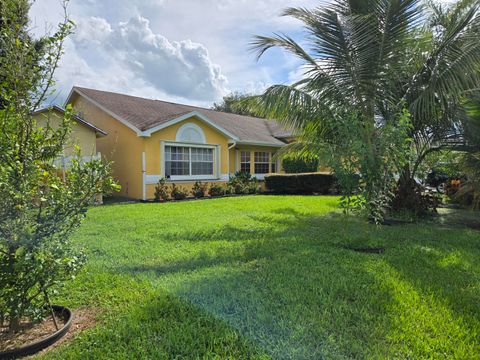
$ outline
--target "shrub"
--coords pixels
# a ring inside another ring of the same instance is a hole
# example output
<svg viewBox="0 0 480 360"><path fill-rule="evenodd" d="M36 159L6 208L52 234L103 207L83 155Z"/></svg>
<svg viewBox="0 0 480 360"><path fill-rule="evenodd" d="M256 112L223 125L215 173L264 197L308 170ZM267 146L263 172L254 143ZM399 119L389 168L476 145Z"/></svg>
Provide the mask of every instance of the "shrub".
<svg viewBox="0 0 480 360"><path fill-rule="evenodd" d="M273 193L282 194L329 194L332 188L334 188L335 182L335 178L332 174L311 173L307 174L283 174L269 175L265 177L265 183L268 190Z"/></svg>
<svg viewBox="0 0 480 360"><path fill-rule="evenodd" d="M208 189L208 183L203 183L200 181L196 181L192 189L192 195L196 198L201 198L205 197L205 195Z"/></svg>
<svg viewBox="0 0 480 360"><path fill-rule="evenodd" d="M212 197L218 197L223 196L226 194L226 190L225 186L218 184L212 184L209 190L209 195Z"/></svg>
<svg viewBox="0 0 480 360"><path fill-rule="evenodd" d="M306 156L302 157L297 155L286 155L282 161L282 166L284 170L287 174L309 173L318 171L319 163L319 158L316 156Z"/></svg>
<svg viewBox="0 0 480 360"><path fill-rule="evenodd" d="M23 321L41 321L51 308L50 297L77 274L85 262L85 253L70 239L73 232L80 226L96 196L119 188L110 175L111 166L98 159L87 161L81 157L78 148L63 176L59 176L62 170L58 163L70 138L73 116L69 106L57 126L40 127L31 112L47 101L46 96L51 96L54 83L52 78L63 51L64 42L73 29L71 23L67 18L53 34L33 38L29 31L28 11L31 1L1 0L0 69L0 197L3 201L0 210L0 327L7 326L10 333L21 331Z"/></svg>
<svg viewBox="0 0 480 360"><path fill-rule="evenodd" d="M258 180L254 177L251 176L251 174L243 172L236 172L230 179L227 185L227 187L231 189L232 193L239 194L249 194L258 192ZM256 188L256 190L253 189Z"/></svg>
<svg viewBox="0 0 480 360"><path fill-rule="evenodd" d="M173 183L172 186L171 193L171 197L175 200L183 200L187 198L188 194L188 190L181 186L177 186L177 185Z"/></svg>
<svg viewBox="0 0 480 360"><path fill-rule="evenodd" d="M168 187L166 184L166 180L165 178L161 178L157 184L155 188L154 197L155 201L159 202L162 201L167 201L169 198L169 192Z"/></svg>

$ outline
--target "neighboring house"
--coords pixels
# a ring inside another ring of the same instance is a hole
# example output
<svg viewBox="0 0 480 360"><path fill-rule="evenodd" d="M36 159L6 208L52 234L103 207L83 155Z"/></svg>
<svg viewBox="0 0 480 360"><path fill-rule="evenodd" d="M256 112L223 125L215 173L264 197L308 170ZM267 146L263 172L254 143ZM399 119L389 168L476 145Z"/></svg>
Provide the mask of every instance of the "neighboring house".
<svg viewBox="0 0 480 360"><path fill-rule="evenodd" d="M97 149L97 139L103 137L107 136L107 133L99 128L78 116L74 115L72 119L73 124L69 138L64 148L62 158L57 160L67 163L72 156L76 156L76 146L80 151L80 156L85 159L99 156ZM52 106L36 111L32 114L36 121L38 127L44 127L49 126L54 129L58 128L64 116L65 110L57 106Z"/></svg>
<svg viewBox="0 0 480 360"><path fill-rule="evenodd" d="M230 175L238 171L248 172L262 180L265 174L277 172L280 163L272 157L277 150L285 145L291 135L274 122L252 117L214 111L202 108L78 87L73 87L66 103L72 104L75 112L85 119L108 132L107 136L97 139L97 149L109 160L113 162L113 174L122 187L121 195L131 198L147 200L153 198L155 185L164 177L170 181L190 188L196 181L217 182L227 182Z"/></svg>

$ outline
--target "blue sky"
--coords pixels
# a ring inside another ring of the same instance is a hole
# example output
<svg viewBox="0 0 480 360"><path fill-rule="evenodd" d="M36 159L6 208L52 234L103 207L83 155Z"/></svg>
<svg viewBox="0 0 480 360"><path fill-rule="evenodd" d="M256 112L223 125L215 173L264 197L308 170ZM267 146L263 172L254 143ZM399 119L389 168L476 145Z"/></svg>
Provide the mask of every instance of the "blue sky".
<svg viewBox="0 0 480 360"><path fill-rule="evenodd" d="M75 33L66 43L65 54L56 75L58 95L54 102L61 103L74 85L126 93L134 95L205 106L209 106L231 91L258 92L275 83L288 83L299 77L299 61L276 50L269 53L258 63L254 54L248 51L248 45L254 34L271 34L276 31L282 31L301 38L301 24L293 19L278 17L282 10L290 6L303 6L311 8L321 4L319 0L103 0L70 0L68 13L77 26ZM36 0L31 10L32 28L35 33L40 34L57 23L61 18L60 0Z"/></svg>
<svg viewBox="0 0 480 360"><path fill-rule="evenodd" d="M274 32L285 32L297 39L305 38L300 23L293 19L279 16L283 9L291 6L313 8L331 0L70 0L68 10L71 18L76 24L76 31L66 43L65 54L56 75L58 95L52 102L62 103L74 85L125 93L133 95L203 106L208 106L232 91L259 93L271 84L290 83L301 78L300 62L279 50L272 50L258 62L254 54L248 50L248 45L254 35L270 35ZM35 0L31 11L32 29L36 34L42 34L60 21L62 17L61 0ZM453 0L438 0L447 4Z"/></svg>

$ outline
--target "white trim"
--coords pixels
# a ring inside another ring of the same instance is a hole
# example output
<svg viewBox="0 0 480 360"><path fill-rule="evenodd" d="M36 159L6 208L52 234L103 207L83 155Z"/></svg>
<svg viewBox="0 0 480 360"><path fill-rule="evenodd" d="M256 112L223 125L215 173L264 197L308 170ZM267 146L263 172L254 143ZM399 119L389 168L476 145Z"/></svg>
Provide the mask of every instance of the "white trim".
<svg viewBox="0 0 480 360"><path fill-rule="evenodd" d="M230 174L222 174L218 177L214 176L203 176L185 177L177 176L166 180L170 183L180 181L184 182L203 181L208 181L229 182ZM163 177L160 175L146 175L146 185L156 185Z"/></svg>
<svg viewBox="0 0 480 360"><path fill-rule="evenodd" d="M164 161L165 153L165 141L160 141L160 176L161 178L165 177L165 159Z"/></svg>
<svg viewBox="0 0 480 360"><path fill-rule="evenodd" d="M212 127L225 135L229 138L229 143L239 139L234 135L223 128L214 123L214 122L204 115L197 111L193 111L188 113L164 123L156 126L148 130L142 132L141 136L146 137L150 137L154 133L160 130L165 128L176 124L180 122L188 119L192 117L195 117L203 121Z"/></svg>
<svg viewBox="0 0 480 360"><path fill-rule="evenodd" d="M238 140L237 145L243 145L258 146L275 147L279 147L279 148L283 147L288 144L274 144L267 142L248 141L239 141Z"/></svg>
<svg viewBox="0 0 480 360"><path fill-rule="evenodd" d="M203 129L197 125L193 123L187 123L183 125L177 130L176 137L176 141L178 142L182 142L182 136L184 131L191 129L195 131L200 135L201 139L202 140L197 143L204 144L206 143L206 138ZM198 142L193 142L196 143Z"/></svg>
<svg viewBox="0 0 480 360"><path fill-rule="evenodd" d="M221 170L221 147L220 145L216 145L215 152L215 174L217 178L220 176Z"/></svg>
<svg viewBox="0 0 480 360"><path fill-rule="evenodd" d="M181 142L164 140L160 142L162 142L167 146L189 147L204 148L208 148L215 149L217 145L215 144L203 144L187 142Z"/></svg>
<svg viewBox="0 0 480 360"><path fill-rule="evenodd" d="M268 174L252 174L252 177L254 177L261 181L263 181L264 180L266 175L270 175Z"/></svg>
<svg viewBox="0 0 480 360"><path fill-rule="evenodd" d="M146 198L146 160L146 156L145 152L142 152L142 194L143 196L142 198L145 202Z"/></svg>
<svg viewBox="0 0 480 360"><path fill-rule="evenodd" d="M82 96L87 100L118 121L132 130L138 135L136 136L142 136L142 131L133 125L129 122L119 116L106 108L94 100L89 97L79 90L75 88L72 88L72 90L68 98L67 97L66 105L68 105L70 100L73 95L74 92Z"/></svg>

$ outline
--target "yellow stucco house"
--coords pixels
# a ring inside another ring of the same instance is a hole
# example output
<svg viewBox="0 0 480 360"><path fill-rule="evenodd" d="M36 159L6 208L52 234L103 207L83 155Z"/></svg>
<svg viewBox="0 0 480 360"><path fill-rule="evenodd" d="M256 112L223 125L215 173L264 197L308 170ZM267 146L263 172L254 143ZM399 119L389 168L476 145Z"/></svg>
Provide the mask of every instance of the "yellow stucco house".
<svg viewBox="0 0 480 360"><path fill-rule="evenodd" d="M277 150L285 145L291 134L276 123L264 119L219 112L202 108L78 87L73 87L66 104L71 104L79 117L104 130L109 135L97 138L96 148L109 160L113 162L113 175L119 182L122 188L121 195L134 199L147 200L153 198L155 186L163 176L170 181L190 188L195 181L218 182L227 182L230 175L238 171L248 172L262 180L266 174L277 172L280 163L272 157Z"/></svg>
<svg viewBox="0 0 480 360"><path fill-rule="evenodd" d="M74 115L72 118L72 129L68 140L63 150L62 158L66 161L73 156L75 156L76 147L80 148L80 155L85 158L89 158L99 156L97 149L97 139L107 136L106 132L78 116ZM49 126L54 129L58 127L64 116L65 110L57 106L51 106L35 111L32 115L36 121L38 127L44 127Z"/></svg>

